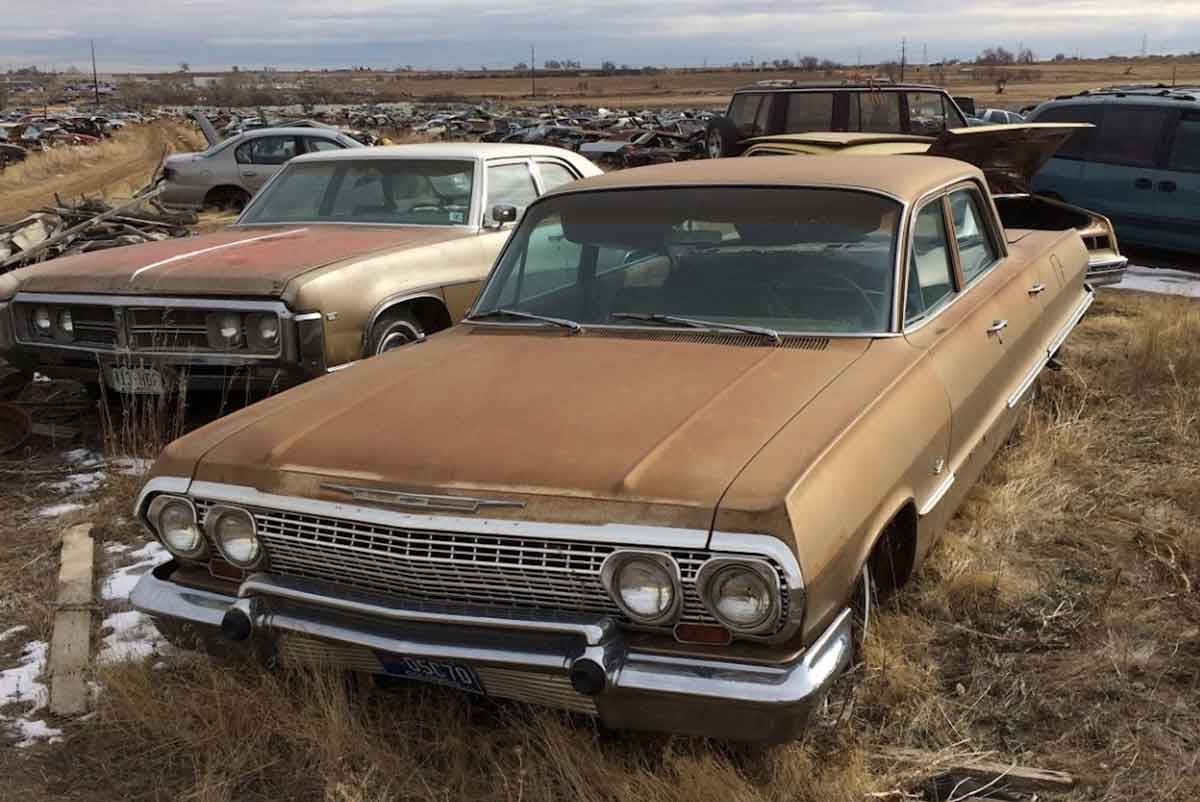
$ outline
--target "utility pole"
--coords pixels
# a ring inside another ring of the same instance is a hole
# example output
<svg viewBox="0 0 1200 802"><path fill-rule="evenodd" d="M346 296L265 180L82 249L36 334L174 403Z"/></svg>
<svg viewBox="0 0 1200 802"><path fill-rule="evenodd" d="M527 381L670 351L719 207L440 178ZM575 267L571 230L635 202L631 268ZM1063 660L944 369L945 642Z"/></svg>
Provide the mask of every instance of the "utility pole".
<svg viewBox="0 0 1200 802"><path fill-rule="evenodd" d="M535 73L536 69L535 52L535 48L531 44L530 72L531 86L531 99L536 97L536 82Z"/></svg>
<svg viewBox="0 0 1200 802"><path fill-rule="evenodd" d="M905 82L906 56L906 37L902 37L901 48L900 73L900 83Z"/></svg>
<svg viewBox="0 0 1200 802"><path fill-rule="evenodd" d="M95 109L98 113L100 105L100 101L98 87L98 80L95 55L94 40L90 40L91 46L91 54L93 77L93 84L95 104Z"/></svg>

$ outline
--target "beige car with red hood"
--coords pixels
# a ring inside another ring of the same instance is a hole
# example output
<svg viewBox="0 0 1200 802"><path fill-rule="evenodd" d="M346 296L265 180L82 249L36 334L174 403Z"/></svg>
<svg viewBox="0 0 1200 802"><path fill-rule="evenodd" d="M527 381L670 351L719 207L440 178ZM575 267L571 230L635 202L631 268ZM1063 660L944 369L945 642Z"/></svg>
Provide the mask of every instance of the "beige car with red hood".
<svg viewBox="0 0 1200 802"><path fill-rule="evenodd" d="M19 367L53 377L75 379L127 393L164 394L184 385L192 389L275 391L360 359L413 342L458 320L473 299L522 209L547 189L600 172L591 162L566 150L541 146L476 143L357 148L309 154L292 160L257 194L233 226L212 234L65 257L0 276L0 357ZM495 206L504 206L501 220L493 216Z"/></svg>
<svg viewBox="0 0 1200 802"><path fill-rule="evenodd" d="M1017 418L1028 392L1091 303L1086 252L1078 232L1003 229L981 170L964 162L925 156L879 156L862 159L722 159L628 170L564 186L529 207L463 323L422 342L268 399L187 435L164 450L136 504L138 518L174 555L138 583L131 600L177 642L215 648L254 644L288 661L310 660L588 713L608 726L779 741L799 735L869 626L873 591L899 586L911 575Z"/></svg>

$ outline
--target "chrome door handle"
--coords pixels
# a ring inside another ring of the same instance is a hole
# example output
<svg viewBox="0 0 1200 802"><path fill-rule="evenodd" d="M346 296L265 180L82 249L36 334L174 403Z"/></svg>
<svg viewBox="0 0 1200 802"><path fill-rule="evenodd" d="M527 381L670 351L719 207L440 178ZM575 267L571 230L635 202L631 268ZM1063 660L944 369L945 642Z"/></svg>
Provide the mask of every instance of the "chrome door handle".
<svg viewBox="0 0 1200 802"><path fill-rule="evenodd" d="M1037 295L1041 293L1046 290L1046 285L1040 282L1031 286L1028 290L1028 294L1032 296Z"/></svg>
<svg viewBox="0 0 1200 802"><path fill-rule="evenodd" d="M995 320L991 326L986 331L989 335L998 333L1009 325L1007 320Z"/></svg>

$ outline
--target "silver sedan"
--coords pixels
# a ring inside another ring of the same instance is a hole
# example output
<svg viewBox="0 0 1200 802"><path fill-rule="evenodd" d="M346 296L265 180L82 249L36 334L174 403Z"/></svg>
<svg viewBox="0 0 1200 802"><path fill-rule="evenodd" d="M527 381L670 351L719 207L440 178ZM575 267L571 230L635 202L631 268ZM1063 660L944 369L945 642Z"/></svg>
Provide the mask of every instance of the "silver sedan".
<svg viewBox="0 0 1200 802"><path fill-rule="evenodd" d="M334 129L310 128L268 128L248 131L218 143L204 152L176 154L168 157L163 164L164 190L160 200L167 207L188 208L215 207L241 209L260 188L291 158L306 153L363 147L360 143Z"/></svg>

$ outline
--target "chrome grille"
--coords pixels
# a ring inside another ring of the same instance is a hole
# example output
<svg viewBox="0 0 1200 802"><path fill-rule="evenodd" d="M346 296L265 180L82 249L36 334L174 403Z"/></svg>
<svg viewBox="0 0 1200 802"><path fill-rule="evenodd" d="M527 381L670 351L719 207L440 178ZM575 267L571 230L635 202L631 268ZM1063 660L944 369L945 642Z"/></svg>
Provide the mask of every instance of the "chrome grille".
<svg viewBox="0 0 1200 802"><path fill-rule="evenodd" d="M606 556L621 547L617 545L399 528L285 511L250 508L272 572L341 584L412 599L516 608L561 610L610 615L630 624L602 585L599 572ZM701 601L696 585L697 573L710 555L700 550L670 550L680 569L683 588L682 622L716 624ZM212 502L197 499L197 511L202 517ZM787 593L782 593L784 608L780 621L787 620ZM776 566L783 587L782 569Z"/></svg>
<svg viewBox="0 0 1200 802"><path fill-rule="evenodd" d="M161 307L130 308L127 314L131 349L148 352L161 351L211 351L207 334L207 314L204 310Z"/></svg>

